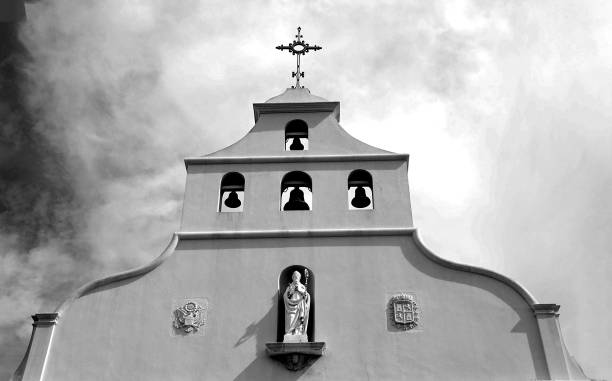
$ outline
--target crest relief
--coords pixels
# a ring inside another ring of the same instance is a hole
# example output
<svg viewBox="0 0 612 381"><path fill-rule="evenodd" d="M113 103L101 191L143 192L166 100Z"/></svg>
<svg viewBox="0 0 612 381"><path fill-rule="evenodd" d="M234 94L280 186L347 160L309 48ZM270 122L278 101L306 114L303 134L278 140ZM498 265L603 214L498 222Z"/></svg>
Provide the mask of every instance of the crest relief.
<svg viewBox="0 0 612 381"><path fill-rule="evenodd" d="M409 293L399 293L390 298L389 305L389 317L393 326L397 329L405 331L412 330L419 327L420 311L415 294Z"/></svg>
<svg viewBox="0 0 612 381"><path fill-rule="evenodd" d="M173 326L175 333L179 333L183 335L190 334L203 334L203 329L206 323L208 303L206 299L200 298L194 298L175 301L172 314L173 316Z"/></svg>

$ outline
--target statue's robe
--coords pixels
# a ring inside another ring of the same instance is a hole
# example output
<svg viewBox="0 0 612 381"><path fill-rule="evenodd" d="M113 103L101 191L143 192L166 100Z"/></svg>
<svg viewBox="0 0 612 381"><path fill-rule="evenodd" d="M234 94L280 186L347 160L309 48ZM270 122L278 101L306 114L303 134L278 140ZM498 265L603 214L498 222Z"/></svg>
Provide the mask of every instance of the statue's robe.
<svg viewBox="0 0 612 381"><path fill-rule="evenodd" d="M310 304L310 297L304 285L298 282L297 284L293 283L288 286L283 296L285 308L285 334L295 334L297 335L306 334L308 323Z"/></svg>

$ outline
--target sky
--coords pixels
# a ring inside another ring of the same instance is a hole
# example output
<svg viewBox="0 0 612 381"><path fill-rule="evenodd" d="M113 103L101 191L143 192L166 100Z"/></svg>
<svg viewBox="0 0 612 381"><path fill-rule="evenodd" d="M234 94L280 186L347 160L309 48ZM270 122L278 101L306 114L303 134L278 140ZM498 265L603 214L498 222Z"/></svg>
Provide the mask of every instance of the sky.
<svg viewBox="0 0 612 381"><path fill-rule="evenodd" d="M295 58L273 47L291 41L299 24L306 41L324 48L303 58L304 84L314 94L341 103L343 128L361 140L387 150L410 154L409 178L415 225L430 248L442 257L496 270L520 282L542 303L560 303L560 321L567 346L590 377L612 379L612 329L608 323L612 310L612 259L612 124L612 2L591 0L491 1L288 1L40 0L26 5L27 15L19 37L28 54L20 62L19 107L0 107L3 121L0 132L0 349L0 379L7 379L21 360L31 333L31 313L51 312L71 291L90 280L148 263L163 250L178 226L185 180L184 157L201 155L221 149L242 137L253 125L252 103L265 101L290 87Z"/></svg>

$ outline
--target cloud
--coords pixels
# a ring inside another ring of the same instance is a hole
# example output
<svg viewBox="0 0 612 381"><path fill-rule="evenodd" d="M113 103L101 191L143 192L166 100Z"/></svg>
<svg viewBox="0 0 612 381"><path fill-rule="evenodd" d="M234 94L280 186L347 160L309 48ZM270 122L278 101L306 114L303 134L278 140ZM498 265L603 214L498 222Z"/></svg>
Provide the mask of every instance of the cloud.
<svg viewBox="0 0 612 381"><path fill-rule="evenodd" d="M562 322L570 349L591 376L603 377L612 348L603 340L612 334L599 317L581 312L599 308L609 289L610 206L610 94L606 83L612 63L610 7L607 3L470 1L294 2L253 2L47 0L28 4L28 20L20 32L30 60L23 61L18 93L27 95L16 109L12 103L0 136L0 302L0 345L12 348L0 357L1 377L12 373L26 345L30 314L50 309L82 282L147 262L161 251L177 227L184 183L183 157L211 152L237 141L253 124L250 105L278 94L291 83L293 57L274 50L274 46L289 41L299 24L307 42L323 45L323 50L304 58L305 83L315 94L342 101L342 126L361 140L395 151L411 153L410 176L415 222L433 248L447 258L493 267L525 283L542 301L563 303Z"/></svg>

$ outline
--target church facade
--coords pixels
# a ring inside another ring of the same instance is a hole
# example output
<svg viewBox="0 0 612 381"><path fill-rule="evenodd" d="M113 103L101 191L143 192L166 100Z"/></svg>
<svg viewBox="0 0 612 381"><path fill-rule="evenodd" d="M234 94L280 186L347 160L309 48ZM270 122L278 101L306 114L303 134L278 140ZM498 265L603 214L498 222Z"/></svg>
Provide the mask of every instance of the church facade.
<svg viewBox="0 0 612 381"><path fill-rule="evenodd" d="M586 378L562 342L557 304L542 304L512 279L487 270L448 261L430 251L422 242L412 220L408 178L408 155L391 153L370 146L353 138L340 127L340 104L313 95L299 86L254 107L255 125L245 137L229 147L206 156L185 158L187 177L181 225L165 251L155 261L141 268L95 281L78 290L54 312L34 315L32 338L25 357L14 378L18 380L240 380L308 379L347 380L573 380Z"/></svg>

